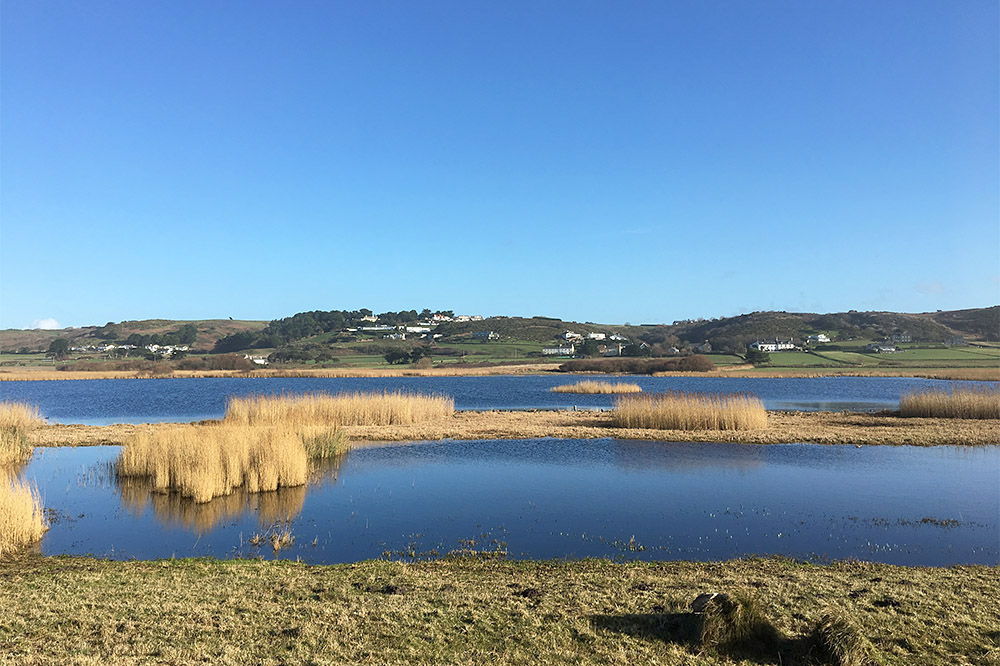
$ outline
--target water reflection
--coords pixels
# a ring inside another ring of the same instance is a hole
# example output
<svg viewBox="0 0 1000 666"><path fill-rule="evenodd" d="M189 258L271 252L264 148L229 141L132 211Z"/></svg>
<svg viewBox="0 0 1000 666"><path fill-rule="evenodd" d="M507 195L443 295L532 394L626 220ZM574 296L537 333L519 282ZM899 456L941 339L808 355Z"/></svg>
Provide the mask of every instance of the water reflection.
<svg viewBox="0 0 1000 666"><path fill-rule="evenodd" d="M255 515L258 525L262 527L291 522L301 514L307 496L311 489L321 488L336 481L349 453L334 458L313 462L308 484L281 488L275 491L252 493L240 488L228 495L217 497L208 502L198 503L178 492L165 492L153 488L151 481L145 478L115 476L116 491L122 506L135 518L140 519L145 516L147 508L151 508L156 520L165 527L179 527L202 535L222 525L235 522L248 515Z"/></svg>

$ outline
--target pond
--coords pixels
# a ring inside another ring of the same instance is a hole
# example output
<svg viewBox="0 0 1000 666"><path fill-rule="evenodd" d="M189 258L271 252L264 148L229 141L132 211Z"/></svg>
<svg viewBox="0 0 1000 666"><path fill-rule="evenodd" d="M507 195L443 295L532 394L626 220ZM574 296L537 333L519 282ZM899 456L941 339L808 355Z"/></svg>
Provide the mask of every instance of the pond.
<svg viewBox="0 0 1000 666"><path fill-rule="evenodd" d="M1000 559L1000 447L916 447L704 444L600 440L449 441L365 446L318 470L308 486L255 495L239 494L198 505L172 494L152 493L139 484L120 485L110 470L118 447L37 449L24 474L37 483L53 522L40 547L43 554L89 554L117 559L201 556L298 558L311 563L347 562L379 557L408 559L438 556L461 550L499 552L510 558L606 557L633 560L712 560L757 554L775 554L815 560L853 558L908 565L997 564ZM274 533L284 527L296 538L293 545L276 553L269 544L253 545L254 535Z"/></svg>
<svg viewBox="0 0 1000 666"><path fill-rule="evenodd" d="M283 393L402 390L453 395L458 410L572 409L609 409L613 403L613 396L551 393L551 387L580 381L580 376L554 375L522 376L419 378L177 378L153 379L32 381L0 382L0 399L24 400L39 407L43 416L54 422L92 424L186 421L221 418L229 396L256 393L274 394ZM867 411L898 408L899 395L915 389L953 385L948 381L911 378L877 377L775 378L625 377L596 377L590 378L637 383L645 391L748 392L761 398L768 409L817 411Z"/></svg>

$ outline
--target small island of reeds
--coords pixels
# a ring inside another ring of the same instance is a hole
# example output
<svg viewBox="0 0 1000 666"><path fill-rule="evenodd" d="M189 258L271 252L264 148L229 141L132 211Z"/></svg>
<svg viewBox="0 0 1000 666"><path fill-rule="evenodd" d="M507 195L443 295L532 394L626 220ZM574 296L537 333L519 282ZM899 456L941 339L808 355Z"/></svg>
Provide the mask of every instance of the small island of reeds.
<svg viewBox="0 0 1000 666"><path fill-rule="evenodd" d="M744 393L722 394L703 394L680 391L665 392L636 396L624 396L617 399L612 414L613 424L618 427L675 430L741 430L762 429L767 427L767 414L762 401L757 397Z"/></svg>
<svg viewBox="0 0 1000 666"><path fill-rule="evenodd" d="M563 393L586 394L617 394L638 393L642 392L641 387L636 384L628 383L617 383L587 380L576 383L556 386L551 388L549 392Z"/></svg>
<svg viewBox="0 0 1000 666"><path fill-rule="evenodd" d="M339 427L347 425L382 425L411 424L454 413L453 401L450 397L400 393L354 393L337 395L319 394L237 397L230 400L223 421L207 425L177 425L139 431L127 440L116 464L116 472L121 477L147 480L155 492L175 491L200 503L241 490L254 493L302 485L307 483L311 461L334 457L347 451L349 445Z"/></svg>
<svg viewBox="0 0 1000 666"><path fill-rule="evenodd" d="M1000 389L993 387L960 386L953 389L929 389L911 392L900 397L900 415L904 417L924 417L974 419L1000 419Z"/></svg>

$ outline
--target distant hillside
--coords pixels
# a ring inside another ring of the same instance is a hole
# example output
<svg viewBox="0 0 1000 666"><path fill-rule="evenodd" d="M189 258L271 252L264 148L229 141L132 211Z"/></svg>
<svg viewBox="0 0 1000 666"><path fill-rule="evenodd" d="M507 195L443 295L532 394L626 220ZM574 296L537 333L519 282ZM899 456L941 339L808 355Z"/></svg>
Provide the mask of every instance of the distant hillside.
<svg viewBox="0 0 1000 666"><path fill-rule="evenodd" d="M635 342L643 341L652 346L654 355L676 347L687 350L708 341L716 352L742 353L751 341L779 338L802 341L809 335L825 333L835 340L877 340L896 334L909 334L915 342L940 343L960 334L970 339L1000 340L1000 305L986 308L915 314L885 312L793 313L778 311L756 312L727 318L680 321L669 324L633 326L573 322L547 317L493 317L475 321L445 321L433 329L443 343L472 340L476 333L492 331L505 340L541 343L555 342L567 329L583 335L590 333L620 333ZM305 344L327 346L336 335L346 344L363 335L349 333L345 329L371 325L371 310L347 311L308 311L270 322L222 320L176 321L158 319L112 323L101 326L53 330L0 330L0 351L45 351L52 340L64 336L74 345L86 345L104 341L123 341L132 335L150 336L174 334L190 323L197 329L194 350L230 352L259 348L272 349ZM430 310L418 313L414 310L379 314L378 324L412 325L431 316ZM406 345L416 344L408 338Z"/></svg>
<svg viewBox="0 0 1000 666"><path fill-rule="evenodd" d="M96 326L53 330L22 330L14 329L0 330L0 351L12 352L24 349L31 351L45 351L53 340L59 338L68 338L73 346L81 346L117 340L124 340L133 334L147 335L164 334L174 332L187 324L193 324L198 331L193 347L197 350L210 350L220 338L242 331L258 331L266 326L267 322L238 320L184 320L178 321L154 319L152 320L126 321L116 324L110 323L100 327Z"/></svg>
<svg viewBox="0 0 1000 666"><path fill-rule="evenodd" d="M987 308L984 308L937 312L930 315L934 321L960 333L982 338L989 341L1000 341L1000 305Z"/></svg>

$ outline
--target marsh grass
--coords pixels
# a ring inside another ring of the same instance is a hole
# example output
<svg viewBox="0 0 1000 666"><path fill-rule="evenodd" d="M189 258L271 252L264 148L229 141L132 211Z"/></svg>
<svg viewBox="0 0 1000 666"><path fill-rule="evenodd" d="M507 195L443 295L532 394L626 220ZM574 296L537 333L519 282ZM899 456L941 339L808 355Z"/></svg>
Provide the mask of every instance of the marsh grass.
<svg viewBox="0 0 1000 666"><path fill-rule="evenodd" d="M215 497L229 495L240 487L252 493L306 484L309 471L309 455L300 433L290 427L240 425L227 423L205 426L181 425L136 433L124 446L116 464L116 472L119 476L149 479L155 491L177 490L183 497L189 497L198 502L207 502Z"/></svg>
<svg viewBox="0 0 1000 666"><path fill-rule="evenodd" d="M973 419L1000 419L1000 389L988 387L961 386L951 389L930 389L911 392L900 397L900 415L906 417L927 417Z"/></svg>
<svg viewBox="0 0 1000 666"><path fill-rule="evenodd" d="M743 430L762 429L767 427L767 415L763 403L760 399L745 393L723 394L703 394L671 391L666 393L625 396L616 399L612 415L613 425L626 428L666 429L673 430Z"/></svg>
<svg viewBox="0 0 1000 666"><path fill-rule="evenodd" d="M833 666L867 666L872 663L872 645L861 633L858 627L841 616L827 613L818 622L809 638L810 652L823 663Z"/></svg>
<svg viewBox="0 0 1000 666"><path fill-rule="evenodd" d="M44 515L42 503L36 487L20 478L12 472L0 469L0 557L4 557L39 540L48 528Z"/></svg>
<svg viewBox="0 0 1000 666"><path fill-rule="evenodd" d="M636 384L626 383L618 383L595 381L582 381L577 383L557 386L551 388L549 392L564 393L587 394L615 394L638 393L642 392L641 387Z"/></svg>
<svg viewBox="0 0 1000 666"><path fill-rule="evenodd" d="M725 651L742 650L757 652L773 652L780 641L780 635L765 613L761 602L755 597L745 592L736 592L732 594L721 595L709 603L700 617L700 622L698 639L702 646Z"/></svg>
<svg viewBox="0 0 1000 666"><path fill-rule="evenodd" d="M10 401L1 401L0 406L0 468L13 468L27 463L31 456L32 448L28 440L28 431L46 423L40 416L37 408L26 403Z"/></svg>
<svg viewBox="0 0 1000 666"><path fill-rule="evenodd" d="M281 425L292 427L325 425L329 426L350 425L406 425L448 416L454 414L454 399L446 396L414 394L402 392L384 392L380 393L344 393L333 395L323 393L271 396L260 395L231 398L226 408L225 423L259 425Z"/></svg>

